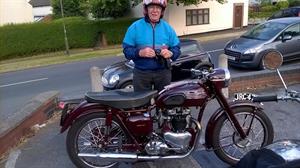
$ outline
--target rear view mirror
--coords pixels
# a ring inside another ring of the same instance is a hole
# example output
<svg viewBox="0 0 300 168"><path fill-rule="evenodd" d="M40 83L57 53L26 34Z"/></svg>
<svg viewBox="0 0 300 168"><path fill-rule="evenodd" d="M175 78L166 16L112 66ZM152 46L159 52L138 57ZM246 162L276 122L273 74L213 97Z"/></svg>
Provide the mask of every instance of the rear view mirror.
<svg viewBox="0 0 300 168"><path fill-rule="evenodd" d="M285 41L293 39L292 38L292 36L290 35L284 35L282 41Z"/></svg>
<svg viewBox="0 0 300 168"><path fill-rule="evenodd" d="M275 50L274 50L267 52L267 53L263 58L263 64L266 69L273 70L277 69L282 65L283 61L283 57L281 53Z"/></svg>

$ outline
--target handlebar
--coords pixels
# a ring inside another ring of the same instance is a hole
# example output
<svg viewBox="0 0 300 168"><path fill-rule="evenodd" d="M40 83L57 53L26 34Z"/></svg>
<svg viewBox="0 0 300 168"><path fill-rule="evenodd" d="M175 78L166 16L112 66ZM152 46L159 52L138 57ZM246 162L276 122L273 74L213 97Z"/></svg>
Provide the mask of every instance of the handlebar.
<svg viewBox="0 0 300 168"><path fill-rule="evenodd" d="M253 96L252 101L255 102L260 102L275 101L279 101L277 100L284 101L289 101L287 100L296 101L299 103L300 103L300 93L296 91L287 91L285 95L280 96L274 95L259 95L259 96L257 95Z"/></svg>
<svg viewBox="0 0 300 168"><path fill-rule="evenodd" d="M253 102L264 102L273 101L277 101L278 99L277 95L269 95L263 96L265 95L261 95L257 96L254 96L252 99Z"/></svg>

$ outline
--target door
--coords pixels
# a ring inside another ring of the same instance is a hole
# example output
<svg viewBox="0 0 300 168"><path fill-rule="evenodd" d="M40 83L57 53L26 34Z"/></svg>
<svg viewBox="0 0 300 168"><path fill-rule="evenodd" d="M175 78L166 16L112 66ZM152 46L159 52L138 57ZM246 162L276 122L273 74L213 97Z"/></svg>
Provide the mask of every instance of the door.
<svg viewBox="0 0 300 168"><path fill-rule="evenodd" d="M233 17L234 15L233 22L233 28L242 28L243 24L243 4L234 4L234 12Z"/></svg>
<svg viewBox="0 0 300 168"><path fill-rule="evenodd" d="M283 35L288 35L292 36L292 39L287 41L277 40L276 49L277 49L283 54L284 60L292 60L298 58L296 57L300 55L300 24L296 24L286 29L283 33Z"/></svg>

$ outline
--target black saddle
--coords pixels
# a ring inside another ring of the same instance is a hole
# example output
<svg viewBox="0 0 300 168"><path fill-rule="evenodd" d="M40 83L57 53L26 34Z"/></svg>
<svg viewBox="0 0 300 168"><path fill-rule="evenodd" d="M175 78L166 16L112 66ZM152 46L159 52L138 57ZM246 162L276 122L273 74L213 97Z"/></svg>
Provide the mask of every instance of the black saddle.
<svg viewBox="0 0 300 168"><path fill-rule="evenodd" d="M151 98L153 98L157 96L157 91L144 91L134 92L131 90L123 89L120 89L116 90L101 92L87 92L85 96L85 100L90 103L97 103L109 106L116 108L122 108L120 109L140 107L146 105L150 102Z"/></svg>

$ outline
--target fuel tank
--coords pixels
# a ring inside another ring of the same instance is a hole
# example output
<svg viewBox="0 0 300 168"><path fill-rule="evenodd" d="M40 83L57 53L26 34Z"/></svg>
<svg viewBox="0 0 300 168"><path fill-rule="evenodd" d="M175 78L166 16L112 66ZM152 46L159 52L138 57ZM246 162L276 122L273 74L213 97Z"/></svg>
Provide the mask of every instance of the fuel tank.
<svg viewBox="0 0 300 168"><path fill-rule="evenodd" d="M196 79L194 80L189 80L177 82L172 84L165 87L165 89L160 92L156 102L157 107L171 107L182 106L186 107L197 106L202 106L207 100L210 96L210 95L207 88Z"/></svg>

